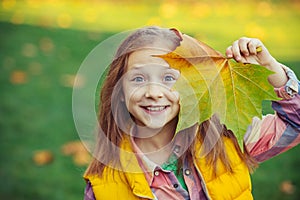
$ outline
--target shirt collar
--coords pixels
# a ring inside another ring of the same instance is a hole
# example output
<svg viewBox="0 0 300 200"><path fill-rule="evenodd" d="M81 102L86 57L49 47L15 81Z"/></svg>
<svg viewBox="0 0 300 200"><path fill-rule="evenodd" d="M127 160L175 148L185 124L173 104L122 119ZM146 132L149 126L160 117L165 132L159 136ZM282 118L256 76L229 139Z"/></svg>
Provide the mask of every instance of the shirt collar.
<svg viewBox="0 0 300 200"><path fill-rule="evenodd" d="M131 137L130 138L132 144L133 152L135 153L139 164L146 177L146 179L149 185L151 185L153 181L155 171L160 170L164 171L165 172L170 172L167 170L163 170L160 165L154 162L147 157L140 149L137 145L134 140L134 136L135 126L131 127L130 132ZM183 145L183 141L180 133L175 136L174 141L173 149L173 153L178 157L184 153L181 151L184 151Z"/></svg>

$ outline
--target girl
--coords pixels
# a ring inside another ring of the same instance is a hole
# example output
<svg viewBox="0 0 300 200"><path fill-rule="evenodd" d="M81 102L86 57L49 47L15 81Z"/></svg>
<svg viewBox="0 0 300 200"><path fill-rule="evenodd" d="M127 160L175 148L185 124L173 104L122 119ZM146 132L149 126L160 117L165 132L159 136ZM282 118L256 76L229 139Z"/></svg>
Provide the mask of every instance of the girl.
<svg viewBox="0 0 300 200"><path fill-rule="evenodd" d="M208 120L175 134L179 110L179 94L171 89L180 75L179 71L173 69L161 58L153 56L165 54L172 51L179 46L183 35L175 29L167 29L156 27L145 27L134 32L121 44L110 67L108 74L101 91L99 123L100 127L93 159L84 176L87 182L85 194L85 199L116 199L120 200L137 199L190 199L194 200L217 199L252 199L250 177L249 173L256 167L258 162L264 161L298 144L300 140L300 109L299 82L292 71L275 60L262 43L258 39L242 38L234 42L226 51L226 56L239 62L259 64L275 72L268 80L274 87L277 94L283 99L272 104L276 115L267 115L262 119L255 117L250 125L244 138L244 151L242 152L233 133L220 123L217 117L213 116ZM262 51L257 54L256 47L262 47Z"/></svg>

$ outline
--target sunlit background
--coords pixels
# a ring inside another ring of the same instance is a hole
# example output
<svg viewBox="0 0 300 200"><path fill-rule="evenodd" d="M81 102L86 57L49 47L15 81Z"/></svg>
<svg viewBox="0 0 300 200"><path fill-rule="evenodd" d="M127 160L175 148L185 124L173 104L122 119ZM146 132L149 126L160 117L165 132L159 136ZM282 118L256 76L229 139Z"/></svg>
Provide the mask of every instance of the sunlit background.
<svg viewBox="0 0 300 200"><path fill-rule="evenodd" d="M223 53L228 45L241 36L258 37L264 42L272 54L280 61L291 67L300 77L300 43L298 39L300 30L300 1L287 1L271 0L267 1L249 0L233 1L229 0L203 1L189 0L185 1L173 0L160 1L156 0L149 1L119 0L95 0L91 1L77 0L26 0L0 0L0 154L1 158L0 171L1 184L0 191L0 199L83 199L83 190L85 185L82 175L90 158L88 154L82 146L74 126L72 115L72 88L76 73L84 59L92 49L102 41L110 36L120 32L148 25L156 25L166 27L175 27L185 33L189 34L206 43ZM252 177L255 199L300 199L300 175L299 171L300 161L299 155L300 147L296 148L263 164ZM265 110L269 110L267 104Z"/></svg>

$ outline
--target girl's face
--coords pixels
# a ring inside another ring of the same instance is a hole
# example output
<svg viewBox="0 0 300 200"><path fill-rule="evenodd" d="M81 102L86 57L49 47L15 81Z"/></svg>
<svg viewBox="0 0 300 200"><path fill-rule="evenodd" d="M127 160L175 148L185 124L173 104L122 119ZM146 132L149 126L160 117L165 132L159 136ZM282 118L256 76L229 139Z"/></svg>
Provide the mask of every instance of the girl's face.
<svg viewBox="0 0 300 200"><path fill-rule="evenodd" d="M177 92L171 90L171 88L179 77L180 75L179 71L171 68L162 58L155 57L152 55L161 55L168 52L160 49L144 49L132 53L129 57L127 70L123 80L123 97L128 110L134 118L135 122L136 123L141 126L145 126L152 129L159 129L165 126L169 122L175 119L179 111L179 96Z"/></svg>

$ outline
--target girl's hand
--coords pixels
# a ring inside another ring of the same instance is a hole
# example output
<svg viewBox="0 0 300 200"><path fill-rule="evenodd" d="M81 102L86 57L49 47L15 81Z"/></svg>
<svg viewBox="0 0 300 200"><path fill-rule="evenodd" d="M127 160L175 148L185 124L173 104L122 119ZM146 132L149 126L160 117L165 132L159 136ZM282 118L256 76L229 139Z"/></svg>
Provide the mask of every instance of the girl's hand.
<svg viewBox="0 0 300 200"><path fill-rule="evenodd" d="M226 55L228 58L232 58L236 60L238 62L246 63L257 64L264 66L268 68L273 65L277 62L271 55L264 45L263 44L259 39L243 37L233 42L232 46L229 46L226 51ZM263 49L259 52L257 52L257 48L259 48Z"/></svg>
<svg viewBox="0 0 300 200"><path fill-rule="evenodd" d="M287 81L287 77L285 72L282 67L282 65L278 62L272 56L264 45L259 39L243 37L233 42L232 46L229 46L226 50L226 54L227 58L232 58L236 60L238 62L246 63L257 64L261 65L275 72L275 74L269 76L269 82L275 87L280 87L284 85ZM257 52L257 48L261 47L261 51Z"/></svg>

